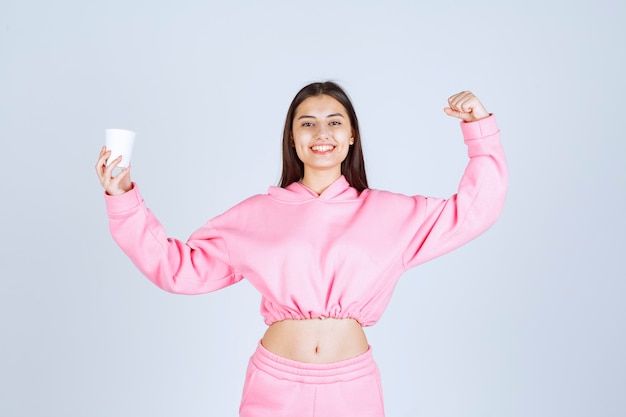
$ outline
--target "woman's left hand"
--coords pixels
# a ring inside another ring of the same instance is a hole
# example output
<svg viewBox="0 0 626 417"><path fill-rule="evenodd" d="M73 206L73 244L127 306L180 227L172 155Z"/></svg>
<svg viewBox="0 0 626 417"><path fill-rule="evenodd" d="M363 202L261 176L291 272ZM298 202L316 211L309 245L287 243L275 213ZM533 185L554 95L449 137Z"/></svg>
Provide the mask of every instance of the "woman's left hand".
<svg viewBox="0 0 626 417"><path fill-rule="evenodd" d="M449 107L444 108L444 112L449 116L458 118L466 122L474 122L490 116L490 115L475 95L469 91L464 91L451 96L448 100Z"/></svg>

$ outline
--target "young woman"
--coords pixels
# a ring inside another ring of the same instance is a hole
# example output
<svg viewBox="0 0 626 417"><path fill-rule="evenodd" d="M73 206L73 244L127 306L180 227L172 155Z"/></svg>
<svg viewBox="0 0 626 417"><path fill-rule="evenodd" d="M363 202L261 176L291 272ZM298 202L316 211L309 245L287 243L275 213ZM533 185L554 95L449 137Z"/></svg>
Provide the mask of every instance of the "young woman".
<svg viewBox="0 0 626 417"><path fill-rule="evenodd" d="M247 278L262 294L261 313L269 326L249 363L239 416L286 416L363 417L384 415L379 373L362 327L374 325L383 312L402 272L462 245L486 230L497 219L504 201L507 184L507 171L496 122L472 93L465 91L448 98L447 115L461 119L461 128L470 158L457 193L448 199L407 196L368 188L356 113L346 93L333 82L308 84L295 97L288 111L283 134L283 171L280 187L270 187L267 194L253 196L202 226L185 242L168 238L161 224L146 207L137 187L130 179L130 167L113 177L112 173L121 158L106 166L110 152L102 148L95 168L104 190L111 231L117 243L147 277L164 290L186 294L207 293Z"/></svg>

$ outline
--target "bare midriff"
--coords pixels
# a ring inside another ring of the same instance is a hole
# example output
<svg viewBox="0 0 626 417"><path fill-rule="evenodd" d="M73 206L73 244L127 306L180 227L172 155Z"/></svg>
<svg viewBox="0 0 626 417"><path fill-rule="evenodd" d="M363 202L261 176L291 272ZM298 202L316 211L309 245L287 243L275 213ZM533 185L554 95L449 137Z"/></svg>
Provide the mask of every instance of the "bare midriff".
<svg viewBox="0 0 626 417"><path fill-rule="evenodd" d="M314 363L333 363L355 357L366 352L369 347L363 328L355 319L349 319L317 318L297 320L288 319L274 323L268 328L262 339L262 345L268 350L276 355L296 361Z"/></svg>

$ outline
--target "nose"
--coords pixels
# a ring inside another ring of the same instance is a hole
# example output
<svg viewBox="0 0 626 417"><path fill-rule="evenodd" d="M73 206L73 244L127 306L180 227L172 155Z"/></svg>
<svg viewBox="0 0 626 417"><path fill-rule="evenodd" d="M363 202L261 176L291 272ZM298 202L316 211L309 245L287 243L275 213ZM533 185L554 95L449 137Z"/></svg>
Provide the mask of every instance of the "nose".
<svg viewBox="0 0 626 417"><path fill-rule="evenodd" d="M317 132L317 138L320 139L324 139L328 138L328 133L325 125L321 124Z"/></svg>

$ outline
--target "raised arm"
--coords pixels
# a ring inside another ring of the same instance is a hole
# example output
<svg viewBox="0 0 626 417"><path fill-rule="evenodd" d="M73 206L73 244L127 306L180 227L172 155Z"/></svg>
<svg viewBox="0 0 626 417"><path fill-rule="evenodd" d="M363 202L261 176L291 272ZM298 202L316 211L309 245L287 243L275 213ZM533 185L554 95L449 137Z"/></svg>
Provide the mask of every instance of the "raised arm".
<svg viewBox="0 0 626 417"><path fill-rule="evenodd" d="M407 269L450 251L473 239L489 228L498 218L504 203L508 184L508 173L504 153L500 143L500 133L494 117L488 113L478 99L469 90L454 95L448 99L449 106L443 110L450 116L461 119L461 128L468 151L469 161L459 185L457 193L447 199L437 198L416 197L416 207L422 207L417 231L410 242L403 256L403 261Z"/></svg>

